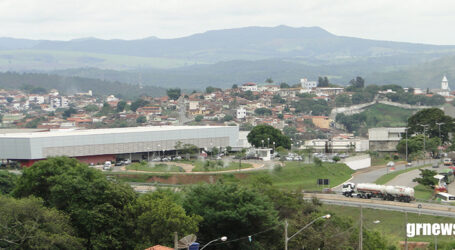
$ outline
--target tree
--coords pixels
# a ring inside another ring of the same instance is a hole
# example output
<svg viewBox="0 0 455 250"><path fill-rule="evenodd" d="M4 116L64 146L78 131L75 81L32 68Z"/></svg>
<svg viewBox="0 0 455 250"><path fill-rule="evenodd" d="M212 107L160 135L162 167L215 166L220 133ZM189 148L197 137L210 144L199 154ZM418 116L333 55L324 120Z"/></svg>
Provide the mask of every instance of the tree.
<svg viewBox="0 0 455 250"><path fill-rule="evenodd" d="M228 115L225 115L222 119L223 122L232 121L234 119L232 115L226 114Z"/></svg>
<svg viewBox="0 0 455 250"><path fill-rule="evenodd" d="M424 133L424 127L420 125L428 125L425 132L430 138L435 137L439 137L439 127L436 123L445 123L440 126L441 138L443 143L449 140L449 132L455 131L455 127L454 120L450 116L446 116L443 111L437 108L430 108L428 109L424 109L419 111L413 115L408 119L408 134L420 133Z"/></svg>
<svg viewBox="0 0 455 250"><path fill-rule="evenodd" d="M433 189L434 187L438 182L436 178L433 177L438 174L437 173L437 172L432 170L426 169L419 169L420 173L420 177L416 178L413 179L413 182L416 182L425 186Z"/></svg>
<svg viewBox="0 0 455 250"><path fill-rule="evenodd" d="M120 100L117 104L116 111L119 112L123 112L125 109L127 104L126 102L122 100L121 102Z"/></svg>
<svg viewBox="0 0 455 250"><path fill-rule="evenodd" d="M258 108L257 110L256 108L254 112L256 112L254 113L260 116L268 116L272 115L272 111L270 109L264 108Z"/></svg>
<svg viewBox="0 0 455 250"><path fill-rule="evenodd" d="M99 110L99 107L97 105L93 104L90 104L86 106L85 105L84 110L87 112L92 113L90 112L95 112Z"/></svg>
<svg viewBox="0 0 455 250"><path fill-rule="evenodd" d="M18 177L16 174L10 173L6 171L0 171L0 194L7 194L11 193L16 185L16 180L17 182Z"/></svg>
<svg viewBox="0 0 455 250"><path fill-rule="evenodd" d="M232 89L238 89L238 85L237 84L233 84L232 87Z"/></svg>
<svg viewBox="0 0 455 250"><path fill-rule="evenodd" d="M341 160L339 156L335 156L331 159L336 163L339 162Z"/></svg>
<svg viewBox="0 0 455 250"><path fill-rule="evenodd" d="M241 150L236 153L235 157L239 160L239 164L238 166L239 168L239 172L241 169L241 163L242 159L246 157L246 149L242 148Z"/></svg>
<svg viewBox="0 0 455 250"><path fill-rule="evenodd" d="M197 122L201 122L203 118L203 116L202 115L198 115L195 117L195 121Z"/></svg>
<svg viewBox="0 0 455 250"><path fill-rule="evenodd" d="M345 106L350 106L352 103L350 96L346 94L341 94L336 96L335 101L336 106L340 107Z"/></svg>
<svg viewBox="0 0 455 250"><path fill-rule="evenodd" d="M147 122L147 118L146 117L142 115L142 116L137 117L136 121L138 124L142 124Z"/></svg>
<svg viewBox="0 0 455 250"><path fill-rule="evenodd" d="M7 97L6 99L8 103L12 103L14 100L14 98L12 97Z"/></svg>
<svg viewBox="0 0 455 250"><path fill-rule="evenodd" d="M297 131L296 127L292 126L285 126L283 129L283 133L288 137L294 139L292 140L296 140L297 139L297 135L298 131Z"/></svg>
<svg viewBox="0 0 455 250"><path fill-rule="evenodd" d="M97 116L106 116L112 113L113 111L112 107L106 102L102 105L104 106L101 108L100 112L98 112Z"/></svg>
<svg viewBox="0 0 455 250"><path fill-rule="evenodd" d="M149 104L149 102L145 100L141 99L138 99L132 103L131 106L131 110L134 112L136 112L137 109L141 107L143 107Z"/></svg>
<svg viewBox="0 0 455 250"><path fill-rule="evenodd" d="M79 238L83 238L85 247L89 249L94 248L131 248L135 243L130 236L131 226L127 207L134 203L136 195L134 191L129 185L110 181L99 171L68 157L55 157L35 163L29 168L24 169L23 174L19 179L13 194L17 198L33 196L42 198L46 206L60 210L68 214Z"/></svg>
<svg viewBox="0 0 455 250"><path fill-rule="evenodd" d="M275 146L277 147L281 146L287 149L291 149L291 142L289 138L281 133L281 131L269 125L257 125L259 126L255 126L247 136L248 142L256 147L260 147L263 146L263 142L267 142L269 137L270 144L271 143L275 142Z"/></svg>
<svg viewBox="0 0 455 250"><path fill-rule="evenodd" d="M266 79L265 82L270 84L274 82L272 78L270 77Z"/></svg>
<svg viewBox="0 0 455 250"><path fill-rule="evenodd" d="M319 167L323 166L322 165L322 160L317 157L314 157L313 162L314 160L314 164Z"/></svg>
<svg viewBox="0 0 455 250"><path fill-rule="evenodd" d="M5 249L82 249L81 240L76 237L67 215L54 209L50 209L43 206L42 200L33 197L20 199L15 199L10 197L0 196L0 248Z"/></svg>
<svg viewBox="0 0 455 250"><path fill-rule="evenodd" d="M196 185L189 188L185 195L186 199L184 200L183 205L188 214L195 214L203 217L204 219L199 225L198 241L202 242L208 242L221 236L219 235L227 235L233 239L244 237L253 233L268 230L278 225L277 213L268 197L252 189L242 186L231 184L222 184L218 182L212 185L208 184ZM217 246L217 249L268 249L268 245L278 241L282 236L271 230L255 236L253 242L247 240L235 241Z"/></svg>
<svg viewBox="0 0 455 250"><path fill-rule="evenodd" d="M206 93L209 94L214 92L222 90L220 88L216 88L211 86L207 86L209 87L206 87Z"/></svg>
<svg viewBox="0 0 455 250"><path fill-rule="evenodd" d="M329 87L329 83L330 84L328 79L327 77L323 77L319 76L318 79L318 87Z"/></svg>
<svg viewBox="0 0 455 250"><path fill-rule="evenodd" d="M77 110L72 107L69 107L71 108L65 110L63 113L63 115L62 115L64 119L69 118L67 117L71 117L72 114L76 114L77 112Z"/></svg>
<svg viewBox="0 0 455 250"><path fill-rule="evenodd" d="M158 190L158 191L146 194L139 197L131 209L135 219L134 234L135 238L139 243L135 248L145 249L148 247L159 244L164 245L173 245L173 235L176 231L180 237L190 234L196 234L198 230L198 223L202 222L202 217L198 215L187 215L182 206L175 202L176 195L169 191Z"/></svg>
<svg viewBox="0 0 455 250"><path fill-rule="evenodd" d="M179 88L169 88L171 89L167 89L167 91L166 91L169 98L173 100L177 100L181 95L181 89Z"/></svg>
<svg viewBox="0 0 455 250"><path fill-rule="evenodd" d="M353 88L358 89L364 88L365 84L365 80L362 77L358 76L357 77L353 79L349 82Z"/></svg>
<svg viewBox="0 0 455 250"><path fill-rule="evenodd" d="M284 82L283 82L281 83L280 84L280 88L283 88L281 89L286 88L290 88L290 85Z"/></svg>

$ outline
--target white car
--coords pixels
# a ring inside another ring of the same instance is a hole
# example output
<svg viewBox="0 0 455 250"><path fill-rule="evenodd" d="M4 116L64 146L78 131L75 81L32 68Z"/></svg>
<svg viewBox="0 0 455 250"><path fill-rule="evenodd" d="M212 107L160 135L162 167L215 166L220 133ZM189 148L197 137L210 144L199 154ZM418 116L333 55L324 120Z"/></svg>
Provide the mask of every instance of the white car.
<svg viewBox="0 0 455 250"><path fill-rule="evenodd" d="M293 161L294 158L293 158L289 156L288 155L285 159L288 161Z"/></svg>
<svg viewBox="0 0 455 250"><path fill-rule="evenodd" d="M106 161L104 164L103 169L106 170L110 170L112 165L113 164L109 161Z"/></svg>

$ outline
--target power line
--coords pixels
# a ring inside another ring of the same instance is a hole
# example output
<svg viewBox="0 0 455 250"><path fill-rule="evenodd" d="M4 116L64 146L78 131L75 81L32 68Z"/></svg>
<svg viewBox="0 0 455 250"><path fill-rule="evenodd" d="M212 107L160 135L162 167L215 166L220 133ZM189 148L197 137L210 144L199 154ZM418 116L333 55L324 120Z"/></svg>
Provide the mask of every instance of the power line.
<svg viewBox="0 0 455 250"><path fill-rule="evenodd" d="M245 239L249 239L251 237L261 234L265 233L274 229L278 227L283 225L283 222L282 222L270 228L257 233L252 234L235 239L226 241L224 242L217 243L211 245L219 245L224 244L241 240Z"/></svg>

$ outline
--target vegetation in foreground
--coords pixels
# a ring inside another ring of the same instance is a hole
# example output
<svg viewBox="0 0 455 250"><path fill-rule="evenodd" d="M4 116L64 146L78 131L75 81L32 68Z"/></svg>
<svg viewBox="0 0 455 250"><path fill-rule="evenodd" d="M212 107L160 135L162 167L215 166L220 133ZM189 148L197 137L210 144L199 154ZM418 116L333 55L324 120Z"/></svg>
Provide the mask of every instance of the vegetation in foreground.
<svg viewBox="0 0 455 250"><path fill-rule="evenodd" d="M0 243L2 248L17 249L45 248L50 249L141 249L158 244L172 246L174 230L181 236L192 233L197 234L199 243L206 243L214 238L220 237L220 232L231 240L217 245L217 249L283 249L283 219L287 218L289 225L289 236L313 220L324 214L318 201L309 202L303 201L299 191L282 191L259 175L244 185L222 183L193 185L176 194L167 189L143 195L136 194L130 186L108 179L99 171L77 161L64 157L57 157L41 161L24 170L23 175L19 177L12 192L0 197L1 203L0 223L9 230L0 230ZM351 220L340 217L334 213L329 220L319 220L289 242L290 249L304 248L311 249L352 249L357 248L358 240ZM389 244L385 238L377 233L365 229L365 249L386 249ZM29 234L25 241L15 237L25 231ZM10 214L20 211L23 215L15 218ZM53 239L45 242L37 239L44 239L44 235ZM33 211L25 210L29 206L33 205Z"/></svg>
<svg viewBox="0 0 455 250"><path fill-rule="evenodd" d="M392 242L404 241L405 237L405 214L401 212L383 210L364 208L363 211L363 223L365 228L379 233L387 238ZM353 225L359 228L359 223L360 217L359 208L348 207L333 205L323 205L322 207L325 211L336 214L344 218L349 218L353 220ZM425 215L420 215L412 213L408 213L408 223L455 223L455 219L453 218ZM439 236L437 240L439 249L450 249L455 248L455 243L452 236ZM409 241L422 241L434 243L434 236L417 236L413 238L408 238ZM433 244L430 249L435 247ZM374 223L375 221L379 221L379 223Z"/></svg>

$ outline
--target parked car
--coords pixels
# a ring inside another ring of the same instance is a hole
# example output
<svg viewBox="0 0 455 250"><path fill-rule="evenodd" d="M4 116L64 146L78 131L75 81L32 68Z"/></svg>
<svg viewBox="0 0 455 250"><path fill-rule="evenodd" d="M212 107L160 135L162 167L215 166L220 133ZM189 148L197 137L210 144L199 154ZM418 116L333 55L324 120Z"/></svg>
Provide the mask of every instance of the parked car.
<svg viewBox="0 0 455 250"><path fill-rule="evenodd" d="M174 157L174 160L181 160L183 158L181 156L178 156Z"/></svg>
<svg viewBox="0 0 455 250"><path fill-rule="evenodd" d="M106 170L110 170L112 166L112 163L110 161L106 161L103 166L103 169Z"/></svg>
<svg viewBox="0 0 455 250"><path fill-rule="evenodd" d="M123 166L124 165L124 161L120 160L121 161L116 161L114 165L117 166Z"/></svg>

